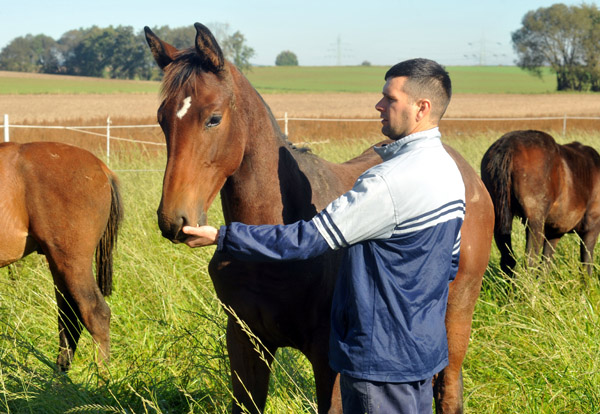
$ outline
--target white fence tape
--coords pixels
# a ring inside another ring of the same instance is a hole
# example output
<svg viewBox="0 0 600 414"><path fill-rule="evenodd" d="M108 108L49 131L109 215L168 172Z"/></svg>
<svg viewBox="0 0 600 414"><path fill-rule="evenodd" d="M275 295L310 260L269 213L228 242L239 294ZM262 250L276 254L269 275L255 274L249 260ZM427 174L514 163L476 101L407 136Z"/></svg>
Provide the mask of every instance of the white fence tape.
<svg viewBox="0 0 600 414"><path fill-rule="evenodd" d="M107 124L103 126L56 126L13 124L9 124L9 116L5 113L3 125L0 125L4 130L4 142L10 142L10 128L60 129L79 132L85 134L106 138L107 163L109 163L110 157L110 140L129 142L144 145L165 146L166 144L157 142L138 140L113 136L112 131L116 129L141 128L148 128L159 127L159 124L133 125L113 125L109 116L107 119ZM563 120L563 137L566 133L567 120L600 120L600 117L580 117L563 115L562 117L525 117L481 118L443 118L444 122L451 121L484 121L488 122L501 121L524 121L547 120ZM289 121L333 122L380 122L380 118L369 118L365 119L353 118L319 118L289 117L286 111L283 118L276 118L276 121L284 121L284 133L289 137L289 129L288 125ZM106 133L94 132L90 130L100 130L103 129Z"/></svg>

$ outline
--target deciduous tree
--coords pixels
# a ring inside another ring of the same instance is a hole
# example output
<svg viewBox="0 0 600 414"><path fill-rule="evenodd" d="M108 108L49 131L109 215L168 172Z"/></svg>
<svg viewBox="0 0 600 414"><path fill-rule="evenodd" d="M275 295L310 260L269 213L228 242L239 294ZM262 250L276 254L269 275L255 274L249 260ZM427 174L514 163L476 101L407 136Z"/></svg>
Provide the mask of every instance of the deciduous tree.
<svg viewBox="0 0 600 414"><path fill-rule="evenodd" d="M221 46L225 57L233 62L240 70L245 72L251 69L250 59L255 55L255 50L246 44L246 40L244 36L241 32L237 31L232 35L227 37L222 41Z"/></svg>
<svg viewBox="0 0 600 414"><path fill-rule="evenodd" d="M568 6L560 3L528 12L522 19L522 27L512 34L513 45L518 57L517 65L539 76L543 67L549 66L556 75L558 90L599 90L600 86L599 64L600 60L600 12L595 5Z"/></svg>
<svg viewBox="0 0 600 414"><path fill-rule="evenodd" d="M0 69L4 70L30 72L55 73L59 72L59 60L60 54L58 46L55 40L49 36L28 34L28 35L15 38L0 52Z"/></svg>
<svg viewBox="0 0 600 414"><path fill-rule="evenodd" d="M277 66L298 66L298 59L296 55L292 52L288 50L284 51L283 51L277 55L275 62L276 67Z"/></svg>

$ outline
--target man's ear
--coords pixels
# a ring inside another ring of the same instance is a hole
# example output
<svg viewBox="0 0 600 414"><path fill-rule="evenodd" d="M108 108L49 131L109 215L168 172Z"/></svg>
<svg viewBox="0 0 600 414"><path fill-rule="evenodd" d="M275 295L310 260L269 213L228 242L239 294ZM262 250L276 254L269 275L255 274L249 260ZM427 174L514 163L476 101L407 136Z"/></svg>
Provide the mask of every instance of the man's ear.
<svg viewBox="0 0 600 414"><path fill-rule="evenodd" d="M427 99L422 99L415 102L418 107L418 111L416 117L417 122L419 122L430 114L432 108L431 105L431 101Z"/></svg>

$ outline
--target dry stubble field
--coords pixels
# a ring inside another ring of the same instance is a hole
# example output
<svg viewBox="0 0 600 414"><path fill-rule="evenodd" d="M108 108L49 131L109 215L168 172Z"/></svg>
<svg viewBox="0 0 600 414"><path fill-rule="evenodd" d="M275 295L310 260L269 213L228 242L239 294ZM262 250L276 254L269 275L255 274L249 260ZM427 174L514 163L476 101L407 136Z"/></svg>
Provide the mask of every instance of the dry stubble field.
<svg viewBox="0 0 600 414"><path fill-rule="evenodd" d="M8 113L11 124L47 125L105 125L109 116L114 128L113 136L139 140L162 142L162 135L158 128L136 129L117 129L121 125L156 124L156 113L159 103L159 96L154 94L126 94L22 95L0 95L0 115ZM546 120L494 121L451 120L453 118L517 118L548 117L600 117L600 97L592 94L542 94L538 95L492 94L455 94L441 126L446 136L492 131L502 133L516 129L538 129L559 133L563 127L563 119ZM262 95L277 118L281 120L286 112L290 118L377 118L378 114L373 107L380 97L379 93L314 93L310 94L268 94ZM380 124L376 122L320 122L291 120L289 124L289 139L294 142L319 141L331 139L380 136ZM12 128L11 141L44 140L63 140L81 145L89 140L69 131L42 130ZM600 120L581 120L569 119L567 128L592 132L600 129Z"/></svg>
<svg viewBox="0 0 600 414"><path fill-rule="evenodd" d="M12 122L51 121L110 117L128 118L132 119L154 117L158 106L158 96L150 94L62 95L4 95L0 97L0 114L9 114ZM552 116L600 116L600 97L592 94L542 94L538 95L492 94L455 94L445 117L449 118L466 117L529 117ZM286 111L290 117L377 118L374 106L380 97L379 93L358 94L346 93L323 93L321 94L267 94L263 95L276 117L282 117Z"/></svg>

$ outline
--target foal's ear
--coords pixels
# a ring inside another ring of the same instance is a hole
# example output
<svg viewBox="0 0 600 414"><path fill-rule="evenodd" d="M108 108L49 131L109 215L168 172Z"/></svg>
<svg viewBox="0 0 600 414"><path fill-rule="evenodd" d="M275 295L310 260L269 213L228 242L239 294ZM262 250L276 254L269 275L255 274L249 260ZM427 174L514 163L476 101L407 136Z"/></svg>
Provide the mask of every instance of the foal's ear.
<svg viewBox="0 0 600 414"><path fill-rule="evenodd" d="M217 72L222 70L224 65L224 57L221 49L213 35L207 27L199 23L195 23L194 25L197 31L195 48L197 53L210 68L212 71Z"/></svg>
<svg viewBox="0 0 600 414"><path fill-rule="evenodd" d="M159 39L151 30L148 26L144 27L145 35L146 40L150 48L154 58L159 67L163 69L174 60L174 57L178 50L173 46Z"/></svg>

